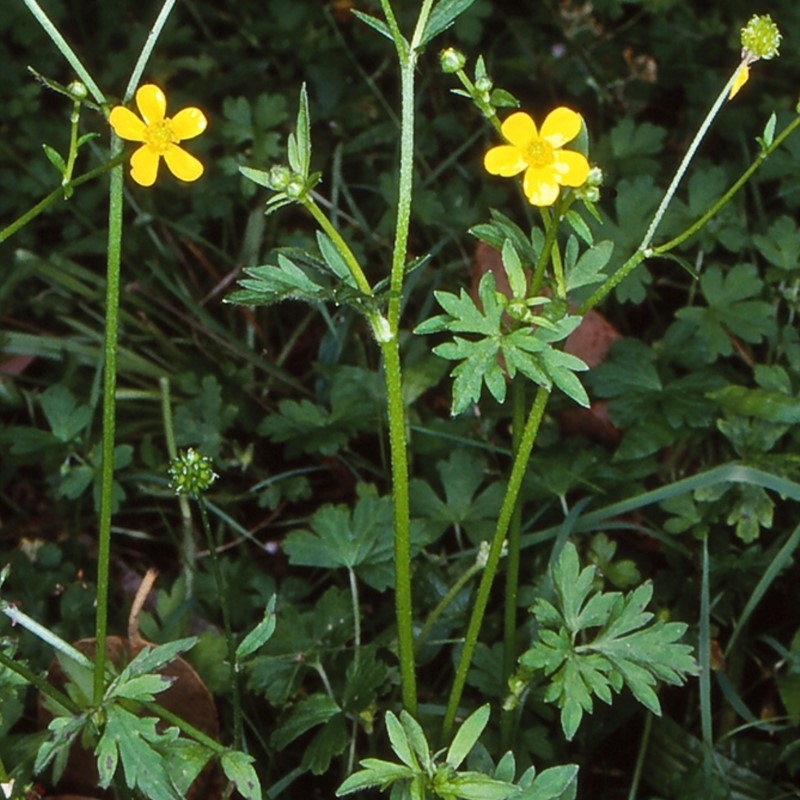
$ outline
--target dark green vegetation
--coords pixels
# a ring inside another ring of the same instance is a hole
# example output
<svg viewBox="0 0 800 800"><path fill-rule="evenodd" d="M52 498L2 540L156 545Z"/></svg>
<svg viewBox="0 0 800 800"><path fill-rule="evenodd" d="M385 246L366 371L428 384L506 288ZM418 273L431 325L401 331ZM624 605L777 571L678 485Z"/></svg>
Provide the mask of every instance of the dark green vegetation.
<svg viewBox="0 0 800 800"><path fill-rule="evenodd" d="M390 44L351 16L345 3L185 0L166 28L144 78L165 87L172 109L198 104L209 116L209 130L190 147L207 165L201 182L186 186L164 173L151 191L127 181L119 369L111 630L122 633L138 579L150 565L161 570L154 602L138 621L145 639L162 644L199 634L199 643L185 654L216 697L226 744L233 727L220 604L199 521L188 523L168 486L164 399L171 400L175 442L210 456L220 477L206 497L228 586L232 627L242 635L261 620L270 597L278 592L276 633L248 662L242 676L245 741L265 789L274 797L331 796L357 758L388 758L385 711L399 713L388 463L379 354L367 325L350 308L287 302L261 310L225 304L243 267L271 263L274 248L317 248L313 221L296 205L264 217L268 193L241 177L237 167L282 164L302 82L307 83L319 201L354 248L373 283L390 271L397 180L398 80ZM523 486L523 535L513 747L518 768L579 764L580 798L625 798L638 780L637 798L772 798L791 796L800 775L800 598L796 563L800 493L800 260L800 136L794 134L713 222L676 252L700 277L696 280L674 260L653 260L622 282L600 310L623 337L583 380L592 400L607 402L607 422L575 427L560 413L575 406L558 392L549 406ZM433 290L457 291L475 280L475 239L467 232L497 209L526 231L540 219L507 181L485 175L480 159L498 137L438 67L437 49L450 43L467 53L469 73L481 53L492 77L538 120L562 103L583 113L590 135L590 161L606 171L594 236L615 243L609 273L636 248L687 144L738 60L738 30L757 9L739 0L714 6L683 1L531 3L477 1L419 60L415 199L408 255L431 257L409 277L404 331L439 313ZM0 245L0 564L12 564L1 596L70 642L92 635L108 179L99 177ZM434 749L455 660L477 579L471 575L430 627L425 620L475 562L475 548L493 533L511 446L510 411L483 393L481 408L450 418L452 365L430 353L437 340L407 333L402 340L410 424L415 602L420 713ZM610 706L596 700L617 687L599 670L591 715L557 695L534 672L559 656L536 639L552 622L553 583L575 584L578 566L551 558L569 536L597 573L587 591L609 610L611 592L654 593L649 608L666 624L683 621L705 679L636 698L664 716L651 716L624 688ZM66 85L75 77L20 2L0 6L0 227L12 222L60 183L41 144L66 152L71 103L39 85L25 67ZM795 115L800 83L800 5L772 14L785 36L780 59L754 64L751 80L720 113L656 238L665 242L704 212L750 164L771 113L779 130ZM46 9L107 91L120 93L159 5L51 0ZM502 588L497 582L462 702L464 716L488 702L494 710L475 760L498 762L508 746L498 720L509 690L502 682ZM35 747L36 697L0 675L0 759L9 772ZM80 131L101 133L79 153L78 176L103 162L108 130L102 115L83 110ZM0 628L35 672L46 670L52 651L27 633L18 636L3 617ZM412 26L417 3L397 2L401 26ZM349 574L359 582L360 629L356 632Z"/></svg>

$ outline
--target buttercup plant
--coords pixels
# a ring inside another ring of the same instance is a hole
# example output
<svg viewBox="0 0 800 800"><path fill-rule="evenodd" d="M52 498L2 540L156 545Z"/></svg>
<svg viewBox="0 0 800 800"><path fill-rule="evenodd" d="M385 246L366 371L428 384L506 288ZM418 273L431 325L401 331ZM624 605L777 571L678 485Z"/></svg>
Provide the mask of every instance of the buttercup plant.
<svg viewBox="0 0 800 800"><path fill-rule="evenodd" d="M66 88L42 81L72 103L68 157L44 150L61 175L60 187L0 233L1 242L57 202L69 199L81 184L109 173L95 634L89 656L0 595L0 613L56 651L66 686L46 680L18 656L14 641L0 643L0 699L21 685L35 685L52 716L32 763L15 771L0 763L0 781L20 796L24 784L51 768L54 784L69 762L70 748L79 741L95 755L99 787L115 786L119 796L179 800L209 762L221 766L231 792L261 800L260 777L273 772L249 753L278 751L314 731L300 763L270 788L267 797L286 795L302 773L329 773L339 797L362 790L389 792L394 800L574 800L578 796L579 766L561 749L519 756L517 742L530 732L523 729L522 710L529 697L555 708L564 742L572 742L596 706L628 691L649 715L661 716L660 685L678 686L697 675L706 793L714 789L714 731L710 720L712 650L709 535L699 508L736 484L800 499L800 488L790 480L736 463L585 513L586 499L570 508L561 492L564 520L557 528L532 534L537 545L552 540L549 562L522 595L523 551L532 543L526 519L526 483L532 479L554 394L561 405L590 409L589 359L584 360L568 346L590 312L645 261L672 253L719 214L737 192L800 124L800 114L776 134L774 115L760 138L757 160L711 205L666 242L656 243L666 213L707 131L723 105L737 96L756 61L777 57L782 36L769 15L753 16L742 31L742 58L708 112L633 253L609 274L616 260L612 240L599 240L602 219L596 205L605 184L604 164L595 164L590 128L565 97L548 109L522 110L515 97L497 85L479 55L471 78L466 74L470 58L451 46L439 54L444 75L455 76L461 87L452 91L468 99L492 127L481 163L488 174L514 182L493 182L537 220L527 231L500 209L470 230L498 253L498 270L485 270L471 290L450 291L439 284L425 305L427 318L408 325L404 310L432 256L411 257L412 203L415 202L416 82L425 48L451 26L472 3L464 0L423 0L408 34L391 0L380 0L381 17L352 10L359 21L392 44L400 77L400 135L390 263L381 274L325 195L327 167L313 171L309 89L301 87L285 161L239 167L243 177L268 190L267 215L295 205L317 225L314 243L281 248L263 265L245 265L227 302L258 308L287 299L306 301L317 309L328 303L360 317L380 358L381 419L374 427L387 429L390 493L386 497L360 477L352 506L323 504L281 537L280 548L291 564L340 575L306 617L264 587L235 582L233 565L223 562L221 533L227 527L260 546L252 534L212 502L227 462L207 454L203 446L178 451L167 377L160 379L169 464L157 490L180 496L184 533L185 584L203 578L193 540L192 509L197 507L224 638L219 692L230 697L230 748L157 703L170 681L168 665L198 644L195 636L140 650L127 664L115 662L106 646L113 507L125 161L130 158L130 181L147 189L157 182L162 157L174 178L193 184L205 174L204 164L183 146L209 126L202 100L167 117L167 93L154 83L141 83L152 51L175 1L165 0L119 104L112 104L35 0L24 0L79 78ZM458 451L439 465L446 502L415 484L410 434L417 424L409 399L415 390L414 345L453 365L451 416L478 419L487 400L510 422L507 475L481 490L487 462ZM686 501L671 520L702 539L697 648L685 641L689 625L650 602L661 603L652 581L642 581L634 565L621 567L604 532L584 548L577 535L641 508L637 503ZM323 419L309 401L281 404L282 418L265 421L276 441L287 441L292 423L335 453L338 441L324 439L338 416L363 433L372 420L363 421L363 387L333 375L325 385L335 412ZM75 177L80 149L94 136L78 135L81 110L101 110L110 134L107 161L99 168ZM394 628L372 642L361 631L367 616L363 588L368 586L370 603L392 591ZM731 644L782 565L800 544L800 527L779 549L736 624ZM718 428L742 453L786 432L728 420ZM448 558L432 549L441 520L454 524L462 551L471 557L429 578ZM69 442L76 434L57 411L66 407L75 418L85 414L68 397L42 404L56 440ZM501 635L496 649L482 644L493 592L504 564ZM264 618L242 635L235 614L255 589L264 603ZM265 699L243 694L260 680L265 698L285 713L268 733L258 727ZM756 370L762 391L792 393L777 369ZM433 650L442 679L434 689L417 682L425 660ZM702 289L723 298L729 288L712 266L701 278ZM465 691L470 681L499 686L491 702L474 702ZM797 422L796 410L780 405L766 421L775 426ZM652 716L649 716L629 798L636 798ZM741 409L751 400L707 390L724 407ZM361 757L386 736L393 758ZM766 528L772 521L759 494L750 507ZM658 384L641 364L631 380ZM159 615L182 602L159 596ZM731 271L740 286L751 277L745 266ZM752 524L736 530L741 539L754 535ZM305 670L319 691L300 685ZM211 382L204 412L216 405ZM296 597L314 594L297 581ZM342 771L334 774L331 761L341 757ZM237 466L248 469L248 456L239 454ZM475 551L461 547L465 530ZM121 139L138 144L129 155Z"/></svg>

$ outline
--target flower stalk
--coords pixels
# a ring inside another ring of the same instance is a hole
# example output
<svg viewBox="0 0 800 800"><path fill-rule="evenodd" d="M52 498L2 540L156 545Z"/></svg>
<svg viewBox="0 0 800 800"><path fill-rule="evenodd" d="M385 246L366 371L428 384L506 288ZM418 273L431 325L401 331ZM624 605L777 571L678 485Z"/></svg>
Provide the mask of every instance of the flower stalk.
<svg viewBox="0 0 800 800"><path fill-rule="evenodd" d="M474 602L463 645L445 712L442 731L442 741L450 741L467 675L471 664L489 597L492 584L496 575L505 540L511 524L523 478L528 464L550 394L550 388L539 387L520 438L494 534L492 539L485 569L482 575Z"/></svg>
<svg viewBox="0 0 800 800"><path fill-rule="evenodd" d="M96 647L94 660L93 693L95 705L101 704L105 688L106 644L110 563L110 549L113 491L115 436L115 399L117 368L121 251L123 220L123 167L118 164L110 172L105 311L105 337L104 344L101 466L100 485L100 510L98 530L98 554L95 632ZM112 134L110 147L112 159L120 154L122 146L117 136Z"/></svg>
<svg viewBox="0 0 800 800"><path fill-rule="evenodd" d="M390 279L390 291L387 315L388 331L385 341L380 342L383 357L387 396L387 406L393 498L395 582L395 605L403 707L412 715L416 713L417 699L413 628L413 609L411 587L411 556L408 448L406 410L402 390L402 370L398 336L410 222L413 181L414 132L414 84L417 53L432 6L432 0L424 0L417 21L411 44L406 43L400 32L389 0L381 0L381 5L393 35L400 64L401 90L401 127L399 180L395 234Z"/></svg>

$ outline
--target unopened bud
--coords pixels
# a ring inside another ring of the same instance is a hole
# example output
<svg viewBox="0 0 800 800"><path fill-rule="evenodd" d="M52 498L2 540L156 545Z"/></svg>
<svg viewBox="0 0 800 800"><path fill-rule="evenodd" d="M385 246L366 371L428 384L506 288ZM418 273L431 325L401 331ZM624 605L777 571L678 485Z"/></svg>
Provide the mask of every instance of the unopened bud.
<svg viewBox="0 0 800 800"><path fill-rule="evenodd" d="M493 87L493 81L487 76L481 76L476 79L475 83L475 87L477 91L488 95L491 91Z"/></svg>
<svg viewBox="0 0 800 800"><path fill-rule="evenodd" d="M84 83L80 81L73 81L68 85L67 90L71 96L78 100L82 100L86 98L88 94L88 90Z"/></svg>
<svg viewBox="0 0 800 800"><path fill-rule="evenodd" d="M293 176L286 185L284 191L287 196L295 200L300 198L305 192L305 182L298 176Z"/></svg>
<svg viewBox="0 0 800 800"><path fill-rule="evenodd" d="M269 171L267 181L270 188L276 191L284 191L288 185L292 177L292 173L290 169L283 165L274 165Z"/></svg>
<svg viewBox="0 0 800 800"><path fill-rule="evenodd" d="M441 51L439 55L440 65L444 72L450 74L455 73L463 69L466 63L466 56L460 51L454 48L450 47Z"/></svg>

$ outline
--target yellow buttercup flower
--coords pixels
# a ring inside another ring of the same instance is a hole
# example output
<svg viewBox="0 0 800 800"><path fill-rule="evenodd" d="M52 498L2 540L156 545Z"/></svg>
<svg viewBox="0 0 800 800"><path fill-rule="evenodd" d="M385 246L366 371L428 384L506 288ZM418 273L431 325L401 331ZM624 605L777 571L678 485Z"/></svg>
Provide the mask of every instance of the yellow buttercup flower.
<svg viewBox="0 0 800 800"><path fill-rule="evenodd" d="M207 126L206 116L197 108L191 107L180 110L173 118L166 117L166 97L160 88L152 84L140 86L136 93L136 102L141 119L124 106L117 106L110 112L109 121L117 135L122 139L144 143L131 156L131 178L142 186L152 186L156 179L160 158L163 156L171 172L179 179L188 182L197 180L204 171L203 163L178 145L181 141L195 137L202 133Z"/></svg>
<svg viewBox="0 0 800 800"><path fill-rule="evenodd" d="M577 187L584 184L589 174L589 165L586 157L577 152L562 149L565 144L573 140L581 132L582 120L579 114L565 107L559 107L547 115L540 132L531 117L522 111L512 114L501 124L501 131L508 144L493 147L485 154L484 165L489 173L506 177L513 177L524 171L523 190L530 203L536 206L551 206L557 199L561 186Z"/></svg>

